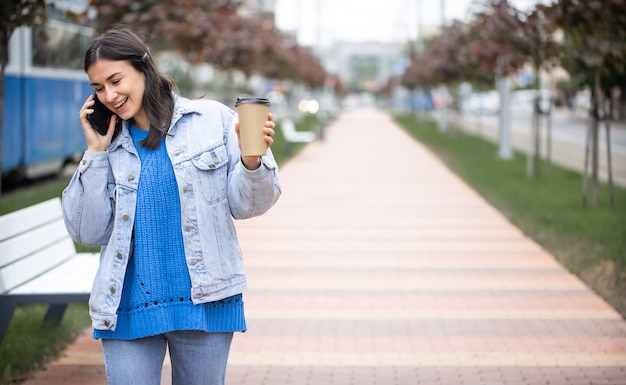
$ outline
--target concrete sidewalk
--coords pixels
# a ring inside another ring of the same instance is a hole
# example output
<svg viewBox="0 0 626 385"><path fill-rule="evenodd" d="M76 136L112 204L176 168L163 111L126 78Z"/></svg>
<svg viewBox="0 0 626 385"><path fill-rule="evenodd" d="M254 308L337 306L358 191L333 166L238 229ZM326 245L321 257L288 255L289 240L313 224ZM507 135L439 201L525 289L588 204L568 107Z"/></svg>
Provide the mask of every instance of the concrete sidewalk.
<svg viewBox="0 0 626 385"><path fill-rule="evenodd" d="M566 271L549 254L522 233L451 172L424 147L414 141L382 113L368 110L346 112L326 130L325 141L311 143L282 169L283 197L267 215L237 223L251 288L245 295L249 331L235 336L227 374L227 384L317 385L500 384L626 384L626 320L577 278ZM90 339L88 330L64 355L24 384L106 384L99 343Z"/></svg>

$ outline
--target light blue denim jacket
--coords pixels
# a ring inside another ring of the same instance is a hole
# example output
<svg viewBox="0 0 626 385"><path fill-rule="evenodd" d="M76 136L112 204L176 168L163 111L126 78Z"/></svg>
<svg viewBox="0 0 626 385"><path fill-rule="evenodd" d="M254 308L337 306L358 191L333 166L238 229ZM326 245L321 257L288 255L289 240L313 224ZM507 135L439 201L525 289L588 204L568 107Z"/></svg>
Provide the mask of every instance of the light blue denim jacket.
<svg viewBox="0 0 626 385"><path fill-rule="evenodd" d="M174 95L176 102L169 133L165 140L167 151L172 163L180 195L182 228L186 259L192 285L191 298L195 304L219 300L243 292L247 287L241 250L238 243L233 220L254 217L264 213L276 202L281 192L277 166L270 149L262 159L262 165L257 170L248 170L242 164L234 125L237 120L237 113L221 103L208 100L190 100ZM120 301L126 267L133 249L132 238L138 182L140 178L140 161L128 130L128 122L124 120L122 131L105 152L85 154L62 197L66 227L75 241L86 246L101 246L100 263L89 301L93 328L105 330L116 330L116 314Z"/></svg>

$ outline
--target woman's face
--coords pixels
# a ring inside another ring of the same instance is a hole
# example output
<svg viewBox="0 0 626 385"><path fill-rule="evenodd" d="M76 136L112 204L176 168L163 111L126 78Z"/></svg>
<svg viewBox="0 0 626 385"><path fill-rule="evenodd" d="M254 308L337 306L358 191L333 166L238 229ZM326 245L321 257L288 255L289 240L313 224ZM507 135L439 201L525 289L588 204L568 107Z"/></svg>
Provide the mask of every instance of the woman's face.
<svg viewBox="0 0 626 385"><path fill-rule="evenodd" d="M137 71L130 63L124 60L115 61L103 59L99 59L87 69L87 74L99 100L124 120L134 118L136 125L142 129L149 129L149 123L143 105L143 97L145 89L145 75L141 72Z"/></svg>

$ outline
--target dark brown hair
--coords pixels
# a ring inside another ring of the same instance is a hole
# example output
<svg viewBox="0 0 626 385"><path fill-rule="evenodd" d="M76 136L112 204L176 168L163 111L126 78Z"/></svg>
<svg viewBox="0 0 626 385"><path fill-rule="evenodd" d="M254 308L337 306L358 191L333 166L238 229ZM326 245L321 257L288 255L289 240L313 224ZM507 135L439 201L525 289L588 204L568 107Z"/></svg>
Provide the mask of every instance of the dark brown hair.
<svg viewBox="0 0 626 385"><path fill-rule="evenodd" d="M172 96L172 91L175 87L174 83L170 78L159 71L146 45L137 34L127 27L119 26L111 29L93 39L85 54L84 63L85 72L99 59L103 59L115 61L125 60L137 70L145 75L146 84L142 102L150 123L149 134L140 144L149 149L157 149L171 122L174 106L174 100Z"/></svg>

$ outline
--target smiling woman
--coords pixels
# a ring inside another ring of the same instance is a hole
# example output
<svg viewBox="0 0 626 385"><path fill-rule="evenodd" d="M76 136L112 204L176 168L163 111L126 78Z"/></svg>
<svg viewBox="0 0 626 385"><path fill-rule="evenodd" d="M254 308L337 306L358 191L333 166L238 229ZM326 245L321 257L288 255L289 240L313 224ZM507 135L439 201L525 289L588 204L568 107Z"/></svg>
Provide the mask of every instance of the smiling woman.
<svg viewBox="0 0 626 385"><path fill-rule="evenodd" d="M92 40L85 54L84 68L101 106L97 107L93 94L86 99L79 114L88 148L63 194L64 219L68 232L77 243L87 246L101 246L100 263L90 296L90 313L95 338L102 340L108 384L153 384L159 382L165 353L169 346L174 384L223 384L230 345L234 333L246 330L242 294L248 286L233 221L261 215L271 208L281 194L276 162L269 147L273 144L274 126L271 112L258 125L267 149L263 155L243 156L240 150L238 115L234 110L216 101L204 99L190 100L176 95L173 81L161 73L152 59L148 48L132 29L115 27ZM116 119L112 119L104 136L93 130L87 118L99 108L105 108L116 114L123 123L115 136Z"/></svg>
<svg viewBox="0 0 626 385"><path fill-rule="evenodd" d="M147 147L154 149L160 142L163 128L169 127L174 106L174 101L171 97L171 93L175 86L172 80L160 72L151 58L148 48L137 35L126 29L121 29L96 38L85 54L84 68L99 99L105 106L124 120L133 119L135 125L142 130L148 131L148 135L144 142ZM87 114L94 111L88 111L95 101L88 101L81 111L81 120L85 120ZM97 147L87 150L103 151L106 141L88 141L88 145L93 142ZM143 102L148 99L150 103Z"/></svg>
<svg viewBox="0 0 626 385"><path fill-rule="evenodd" d="M143 130L149 131L150 123L143 107L143 98L145 87L145 79L143 74L126 61L101 59L92 64L87 70L88 75L97 97L107 108L116 114L122 119L127 120L133 118L137 127Z"/></svg>

